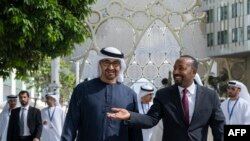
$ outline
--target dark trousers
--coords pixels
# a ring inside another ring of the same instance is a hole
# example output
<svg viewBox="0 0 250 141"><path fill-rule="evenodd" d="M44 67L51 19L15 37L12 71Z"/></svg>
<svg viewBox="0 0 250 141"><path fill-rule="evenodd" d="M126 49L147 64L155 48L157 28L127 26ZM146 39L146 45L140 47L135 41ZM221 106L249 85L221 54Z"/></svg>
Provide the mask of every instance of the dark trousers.
<svg viewBox="0 0 250 141"><path fill-rule="evenodd" d="M19 140L17 141L33 141L33 140L32 136L19 136Z"/></svg>

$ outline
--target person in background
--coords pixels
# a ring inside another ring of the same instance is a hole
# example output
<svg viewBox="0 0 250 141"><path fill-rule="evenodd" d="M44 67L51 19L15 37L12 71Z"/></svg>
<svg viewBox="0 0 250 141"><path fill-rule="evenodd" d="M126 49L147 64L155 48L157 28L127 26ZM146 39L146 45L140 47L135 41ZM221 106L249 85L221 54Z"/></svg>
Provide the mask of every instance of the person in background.
<svg viewBox="0 0 250 141"><path fill-rule="evenodd" d="M128 127L123 125L121 121L117 120L113 120L107 117L105 113L110 112L112 107L120 107L134 112L138 112L137 101L136 93L130 88L122 83L123 81L123 71L125 70L126 66L124 59L124 55L121 51L116 48L112 47L101 48L97 58L96 71L98 74L94 79L87 81L81 83L76 86L73 92L70 102L63 129L63 132L61 137L61 141L128 141L142 141L142 136L141 129Z"/></svg>
<svg viewBox="0 0 250 141"><path fill-rule="evenodd" d="M41 114L40 110L29 105L30 96L28 91L27 91L21 90L18 95L21 106L21 107L16 108L11 111L11 115L10 116L8 129L7 136L7 141L39 141L42 131L42 125Z"/></svg>
<svg viewBox="0 0 250 141"><path fill-rule="evenodd" d="M162 88L170 86L169 84L169 80L167 78L163 78L161 82L163 87Z"/></svg>
<svg viewBox="0 0 250 141"><path fill-rule="evenodd" d="M138 96L138 105L139 113L143 114L147 114L148 110L149 110L153 103L152 104L152 100L154 93L154 88L148 84L145 84L141 86L140 89ZM143 141L150 141L152 134L153 128L149 129L144 129L142 130L143 136Z"/></svg>
<svg viewBox="0 0 250 141"><path fill-rule="evenodd" d="M15 95L8 95L7 98L7 102L3 109L3 110L0 115L0 141L6 141L7 139L7 132L9 120L9 118L11 114L11 109L12 111L15 107L16 109L17 103L17 96Z"/></svg>
<svg viewBox="0 0 250 141"><path fill-rule="evenodd" d="M43 108L41 111L42 120L43 126L43 131L41 137L41 141L60 141L60 139L62 132L63 127L65 118L65 114L60 105L59 100L59 96L54 93L49 93L45 96L46 98L46 102L48 105L48 107Z"/></svg>
<svg viewBox="0 0 250 141"><path fill-rule="evenodd" d="M232 80L228 82L227 93L229 98L222 102L221 107L226 119L226 124L230 125L235 124L240 125L245 125L250 124L250 96L246 87L244 84L240 82L235 80Z"/></svg>
<svg viewBox="0 0 250 141"><path fill-rule="evenodd" d="M162 141L186 141L190 140L201 141L207 141L208 130L210 125L213 135L214 141L224 141L224 130L225 118L220 106L220 102L218 94L210 89L202 86L197 83L194 79L198 69L198 64L197 60L193 57L188 55L184 55L177 59L174 65L173 76L175 83L175 85L158 90L154 99L153 104L147 114L140 114L132 112L122 108L112 108L112 112L108 112L107 116L112 119L117 119L124 120L124 124L130 127L145 128L150 128L156 125L161 118L163 121L163 137Z"/></svg>

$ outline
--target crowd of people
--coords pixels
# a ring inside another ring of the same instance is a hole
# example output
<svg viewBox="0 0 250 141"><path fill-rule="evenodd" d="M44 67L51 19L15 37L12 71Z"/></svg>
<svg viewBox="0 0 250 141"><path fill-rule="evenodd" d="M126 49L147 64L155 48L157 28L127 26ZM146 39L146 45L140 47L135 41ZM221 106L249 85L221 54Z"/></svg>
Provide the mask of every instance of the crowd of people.
<svg viewBox="0 0 250 141"><path fill-rule="evenodd" d="M97 75L94 79L82 82L75 87L70 101L67 113L64 112L59 104L58 95L49 92L46 96L47 107L40 110L29 105L29 91L20 91L18 95L9 95L7 98L7 103L0 115L0 141L102 141L159 141L163 140L172 141L206 141L209 127L211 128L214 141L224 141L224 125L228 124L250 124L250 96L245 85L239 81L233 80L229 80L227 90L228 98L221 103L218 95L215 91L203 86L198 74L198 62L194 57L187 55L180 56L174 64L173 73L174 85L169 85L167 77L162 80L163 87L157 90L148 83L140 85L140 91L137 93L129 87L123 84L123 74L126 67L123 53L115 47L107 47L100 50L96 67ZM20 105L16 105L19 98Z"/></svg>
<svg viewBox="0 0 250 141"><path fill-rule="evenodd" d="M7 102L0 116L0 141L59 141L61 136L62 129L64 124L65 114L61 107L59 103L58 95L50 93L46 95L46 102L48 106L42 109L41 110L31 106L29 103L30 99L30 95L28 91L23 91L23 90L19 92L18 96L12 95L7 96ZM19 98L19 102L17 101ZM20 105L17 104L20 103Z"/></svg>

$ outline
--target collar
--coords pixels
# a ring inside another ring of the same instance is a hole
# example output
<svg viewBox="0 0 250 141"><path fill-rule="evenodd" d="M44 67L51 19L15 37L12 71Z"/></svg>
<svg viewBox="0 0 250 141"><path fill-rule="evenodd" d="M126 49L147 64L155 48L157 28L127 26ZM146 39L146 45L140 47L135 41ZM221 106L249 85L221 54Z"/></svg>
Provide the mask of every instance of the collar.
<svg viewBox="0 0 250 141"><path fill-rule="evenodd" d="M189 94L192 95L196 94L195 93L195 90L196 86L194 82L187 88ZM184 88L180 86L178 86L178 88L181 95Z"/></svg>
<svg viewBox="0 0 250 141"><path fill-rule="evenodd" d="M56 106L51 106L53 107L47 106L49 107L47 108L52 110L56 108Z"/></svg>
<svg viewBox="0 0 250 141"><path fill-rule="evenodd" d="M21 105L21 110L23 108L27 110L29 109L29 105L25 106L26 107L22 106Z"/></svg>

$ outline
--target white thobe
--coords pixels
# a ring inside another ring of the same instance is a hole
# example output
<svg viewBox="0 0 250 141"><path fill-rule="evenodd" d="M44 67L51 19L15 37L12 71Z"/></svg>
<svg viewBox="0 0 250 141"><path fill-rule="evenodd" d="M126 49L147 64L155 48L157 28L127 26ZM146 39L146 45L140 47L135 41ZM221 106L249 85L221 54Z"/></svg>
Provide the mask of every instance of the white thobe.
<svg viewBox="0 0 250 141"><path fill-rule="evenodd" d="M153 127L151 140L149 141L162 141L163 135L163 125L162 118L155 127Z"/></svg>
<svg viewBox="0 0 250 141"><path fill-rule="evenodd" d="M245 125L246 124L250 124L250 106L248 102L240 97L239 98L237 102L237 100L231 101L233 100L228 99L222 102L221 107L223 112L226 119L226 124L228 125L237 124L241 124Z"/></svg>
<svg viewBox="0 0 250 141"><path fill-rule="evenodd" d="M50 108L46 107L41 110L42 121L43 125L42 135L41 136L40 141L60 141L60 139L62 132L64 122L65 118L65 114L63 110L59 107L52 107Z"/></svg>
<svg viewBox="0 0 250 141"><path fill-rule="evenodd" d="M9 120L10 114L9 110L7 111L2 111L2 113L0 115L0 141L6 141L7 139L7 133Z"/></svg>
<svg viewBox="0 0 250 141"><path fill-rule="evenodd" d="M154 103L150 102L149 104L141 104L139 101L138 105L139 113L144 114L146 114L152 105ZM143 139L143 141L150 141L150 140L152 136L152 132L154 127L153 128L147 129L142 129Z"/></svg>

